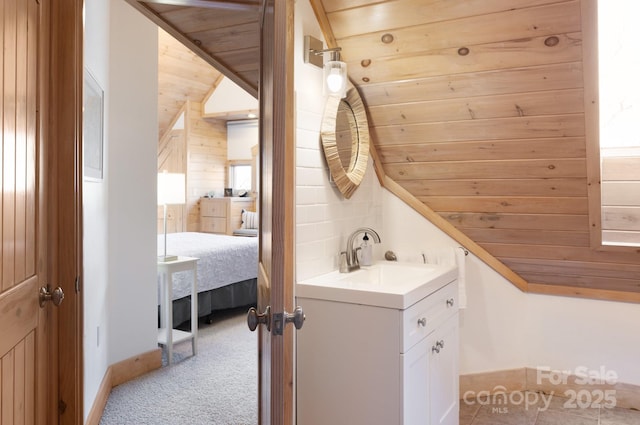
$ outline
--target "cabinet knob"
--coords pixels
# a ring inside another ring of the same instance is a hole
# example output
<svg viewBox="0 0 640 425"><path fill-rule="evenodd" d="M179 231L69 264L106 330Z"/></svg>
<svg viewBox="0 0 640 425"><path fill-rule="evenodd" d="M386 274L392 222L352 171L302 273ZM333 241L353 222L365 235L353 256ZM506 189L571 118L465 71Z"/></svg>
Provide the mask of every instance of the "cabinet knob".
<svg viewBox="0 0 640 425"><path fill-rule="evenodd" d="M425 317L423 317L418 320L418 324L419 326L426 327L427 321Z"/></svg>
<svg viewBox="0 0 640 425"><path fill-rule="evenodd" d="M432 353L440 353L441 349L445 348L444 347L444 340L438 340L434 346L432 346Z"/></svg>
<svg viewBox="0 0 640 425"><path fill-rule="evenodd" d="M446 303L448 307L452 307L454 306L454 302L455 302L454 298L451 298L446 300Z"/></svg>

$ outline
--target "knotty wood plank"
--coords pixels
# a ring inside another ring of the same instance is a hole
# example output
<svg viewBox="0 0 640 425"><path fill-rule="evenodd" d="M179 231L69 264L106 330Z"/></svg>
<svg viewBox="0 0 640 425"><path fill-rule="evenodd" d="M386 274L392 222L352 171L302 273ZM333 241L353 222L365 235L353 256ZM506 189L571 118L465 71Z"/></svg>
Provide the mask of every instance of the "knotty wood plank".
<svg viewBox="0 0 640 425"><path fill-rule="evenodd" d="M581 31L580 8L579 0L523 9L513 9L495 13L475 15L453 20L441 21L418 25L393 28L375 32L370 32L369 28L360 25L360 32L349 37L341 38L336 42L345 51L345 57L351 59L361 59L400 55L409 55L436 49L450 48L512 40L521 40L533 37L547 36L577 32ZM389 43L382 42L382 37L386 34L393 35L393 41Z"/></svg>
<svg viewBox="0 0 640 425"><path fill-rule="evenodd" d="M567 90L521 93L502 95L463 98L389 105L374 106L369 108L370 121L374 126L397 125L436 122L515 117L524 117L542 115L553 115L582 113L584 109L584 102L582 89L569 89Z"/></svg>
<svg viewBox="0 0 640 425"><path fill-rule="evenodd" d="M384 164L392 163L415 162L451 161L472 159L477 160L514 159L567 158L585 158L584 137L564 137L556 138L468 141L440 142L426 142L420 145L382 145L377 149Z"/></svg>
<svg viewBox="0 0 640 425"><path fill-rule="evenodd" d="M609 278L575 275L560 275L533 273L523 273L522 277L535 284L564 286L595 289L599 290L604 289L614 291L631 292L636 293L640 292L640 281L637 279L627 279Z"/></svg>
<svg viewBox="0 0 640 425"><path fill-rule="evenodd" d="M456 2L437 0L398 0L394 2L384 2L362 7L357 7L341 11L328 13L337 40L363 32L362 23L366 21L366 31L370 32L418 25L426 23L443 21L470 16L481 15L508 10L544 4L553 2L549 0L511 0L507 2L500 0L469 0L462 2ZM325 8L334 9L332 5L325 1Z"/></svg>
<svg viewBox="0 0 640 425"><path fill-rule="evenodd" d="M586 179L582 178L550 179L519 179L515 179L457 180L406 180L397 182L415 196L503 196L560 197L586 197Z"/></svg>
<svg viewBox="0 0 640 425"><path fill-rule="evenodd" d="M383 146L395 144L420 144L428 142L493 140L507 140L533 138L572 137L584 135L584 117L580 114L573 115L544 116L534 117L511 118L459 121L378 127L372 128L371 133L375 136L379 146Z"/></svg>
<svg viewBox="0 0 640 425"><path fill-rule="evenodd" d="M418 197L418 199L436 211L465 212L521 213L530 214L587 214L587 199L580 197L532 198L534 197L504 197L500 196L492 197L487 196L465 197Z"/></svg>
<svg viewBox="0 0 640 425"><path fill-rule="evenodd" d="M559 43L552 47L547 47L544 42L546 37L537 37L524 40L517 40L475 45L461 46L470 49L469 54L463 56L458 53L458 48L448 48L413 54L409 56L394 56L374 58L368 66L362 66L360 58L346 59L350 77L360 85L365 85L370 82L375 83L408 79L422 78L432 76L456 74L508 68L514 68L554 63L575 62L582 58L581 33L558 34Z"/></svg>
<svg viewBox="0 0 640 425"><path fill-rule="evenodd" d="M216 55L221 52L225 52L251 48L257 49L259 45L258 33L259 25L258 20L236 25L233 27L224 28L210 27L209 29L196 32L186 31L187 36L206 46L208 51Z"/></svg>
<svg viewBox="0 0 640 425"><path fill-rule="evenodd" d="M589 235L587 227L583 232L575 231L543 230L513 229L492 229L470 228L461 228L461 230L475 241L481 244L485 242L502 243L509 243L516 244L521 243L533 245L554 245L568 247L584 247L589 246ZM517 273L519 271L514 269Z"/></svg>
<svg viewBox="0 0 640 425"><path fill-rule="evenodd" d="M481 245L492 254L500 258L525 258L560 259L576 261L611 263L640 263L640 247L633 251L622 252L600 251L593 250L589 247L572 247L570 250L565 247L546 245L531 245L518 243L514 244L508 244L488 242Z"/></svg>
<svg viewBox="0 0 640 425"><path fill-rule="evenodd" d="M557 296L565 296L586 298L610 301L640 303L640 293L636 292L631 292L608 290L604 289L584 288L565 286L540 284L536 283L529 283L529 292Z"/></svg>
<svg viewBox="0 0 640 425"><path fill-rule="evenodd" d="M154 4L149 6L158 11L163 18L172 23L179 28L184 28L188 27L188 31L192 33L208 30L212 28L231 28L235 26L257 21L258 17L257 13L250 13L246 11L237 11L226 9L213 9L188 7L184 8L173 8L172 10L162 11L158 10L160 5Z"/></svg>
<svg viewBox="0 0 640 425"><path fill-rule="evenodd" d="M397 180L431 179L442 180L470 179L553 178L561 178L586 177L585 159L530 159L524 160L449 161L433 162L415 162L399 164L387 164L385 168L389 176Z"/></svg>
<svg viewBox="0 0 640 425"><path fill-rule="evenodd" d="M504 263L516 271L521 274L531 273L561 275L587 275L593 277L628 279L631 276L640 276L640 264L629 264L619 263L615 264L607 263L600 263L585 261L572 261L562 260L540 259L500 258Z"/></svg>
<svg viewBox="0 0 640 425"><path fill-rule="evenodd" d="M549 64L519 68L493 70L423 78L404 81L400 80L376 84L372 83L360 85L359 89L369 108L382 105L444 99L464 98L477 96L532 92L546 90L559 90L583 87L582 62L571 62L558 64Z"/></svg>
<svg viewBox="0 0 640 425"><path fill-rule="evenodd" d="M470 229L468 228L502 229L560 231L577 231L584 232L588 227L588 217L586 214L582 215L568 214L522 214L500 213L472 213L450 212L440 212L439 214L446 220L459 228Z"/></svg>

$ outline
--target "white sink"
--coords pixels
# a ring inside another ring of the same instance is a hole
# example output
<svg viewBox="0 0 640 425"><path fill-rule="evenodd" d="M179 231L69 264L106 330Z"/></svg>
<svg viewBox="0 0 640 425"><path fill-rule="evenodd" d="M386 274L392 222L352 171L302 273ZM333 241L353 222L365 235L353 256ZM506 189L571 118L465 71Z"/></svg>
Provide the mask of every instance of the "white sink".
<svg viewBox="0 0 640 425"><path fill-rule="evenodd" d="M300 298L310 298L399 309L405 309L457 278L457 267L453 265L438 265L395 262L378 262L371 266L347 273L341 273L334 271L296 284L296 296Z"/></svg>

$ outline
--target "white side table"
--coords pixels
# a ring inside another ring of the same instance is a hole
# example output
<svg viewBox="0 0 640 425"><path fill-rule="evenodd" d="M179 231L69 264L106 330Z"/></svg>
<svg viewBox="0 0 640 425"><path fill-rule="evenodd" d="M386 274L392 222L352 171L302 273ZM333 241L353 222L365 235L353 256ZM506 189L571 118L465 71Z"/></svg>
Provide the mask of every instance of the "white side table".
<svg viewBox="0 0 640 425"><path fill-rule="evenodd" d="M191 339L193 355L197 354L198 307L198 300L196 287L197 277L197 264L198 258L179 256L177 260L157 263L158 273L161 277L160 301L161 305L161 326L158 330L158 343L165 346L167 349L168 365L172 364L173 350L173 345L177 343ZM173 329L173 308L172 304L173 284L173 274L178 272L191 271L193 278L191 288L191 331L187 332L176 329Z"/></svg>

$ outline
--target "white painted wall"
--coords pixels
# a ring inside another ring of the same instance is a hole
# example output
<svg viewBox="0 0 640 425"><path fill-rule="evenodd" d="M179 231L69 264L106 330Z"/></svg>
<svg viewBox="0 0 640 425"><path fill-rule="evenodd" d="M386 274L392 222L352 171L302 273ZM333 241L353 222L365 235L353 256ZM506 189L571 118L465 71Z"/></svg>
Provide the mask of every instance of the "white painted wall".
<svg viewBox="0 0 640 425"><path fill-rule="evenodd" d="M257 119L255 120L229 121L227 123L227 160L251 160L252 158L251 148L259 143L259 123Z"/></svg>
<svg viewBox="0 0 640 425"><path fill-rule="evenodd" d="M83 194L84 278L84 393L85 419L94 400L103 377L109 365L108 356L108 317L106 304L108 283L107 251L108 239L108 199L107 194L109 158L104 156L105 179L101 181L84 181ZM109 101L109 67L107 54L109 30L109 20L103 18L109 16L109 0L94 0L85 3L85 25L84 56L85 66L104 91L106 105ZM109 147L109 128L104 126L104 138L105 152ZM104 123L109 122L109 112L105 110Z"/></svg>
<svg viewBox="0 0 640 425"><path fill-rule="evenodd" d="M204 108L204 114L210 114L223 112L257 110L258 108L258 100L225 76L211 96L205 101Z"/></svg>
<svg viewBox="0 0 640 425"><path fill-rule="evenodd" d="M85 419L93 403L100 384L109 365L156 348L157 309L156 298L156 234L155 221L156 209L157 101L157 29L150 21L122 0L93 0L85 3L85 64L105 91L104 160L104 180L97 182L85 181L83 191L84 247L84 339Z"/></svg>
<svg viewBox="0 0 640 425"><path fill-rule="evenodd" d="M345 200L337 189L329 183L328 169L321 146L319 131L325 102L322 93L322 69L303 62L303 37L308 34L322 40L322 34L308 1L297 1L296 5L295 18L295 48L296 134L296 272L297 280L302 280L328 272L337 268L339 252L345 250L347 238L351 232L359 227L368 226L380 231L382 227L382 191L378 183L370 161L369 167L361 186L349 200ZM374 255L381 255L377 244L374 248ZM380 236L384 240L385 236L381 232Z"/></svg>
<svg viewBox="0 0 640 425"><path fill-rule="evenodd" d="M619 382L640 385L640 369L637 364L640 357L640 332L636 331L640 319L640 306L633 304L523 293L470 253L467 259L467 286L468 308L461 311L460 341L461 345L460 358L461 373L465 374L523 367L546 367L556 370L576 371L579 367L596 372L602 367L617 374ZM423 248L460 245L386 190L383 198L385 249L395 250L400 258L415 258Z"/></svg>
<svg viewBox="0 0 640 425"><path fill-rule="evenodd" d="M157 345L156 217L157 143L158 137L157 98L158 93L157 72L157 26L122 0L111 0L109 53L110 75L109 129L110 139L108 154L110 165L108 191L109 202L108 211L109 242L108 246L109 268L109 360L111 364L154 349Z"/></svg>

